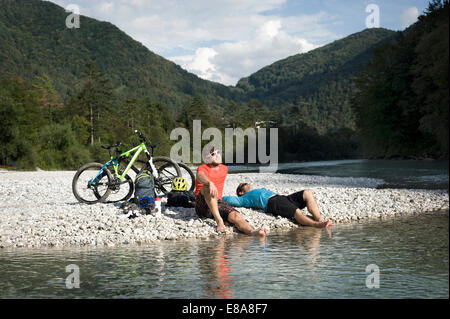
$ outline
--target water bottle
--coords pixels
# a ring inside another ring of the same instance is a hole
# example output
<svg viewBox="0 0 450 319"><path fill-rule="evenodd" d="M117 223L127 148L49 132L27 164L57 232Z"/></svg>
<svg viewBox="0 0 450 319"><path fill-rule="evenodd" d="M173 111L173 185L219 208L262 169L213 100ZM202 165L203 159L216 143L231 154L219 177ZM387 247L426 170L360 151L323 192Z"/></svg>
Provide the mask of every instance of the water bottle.
<svg viewBox="0 0 450 319"><path fill-rule="evenodd" d="M158 217L162 215L161 212L161 199L157 196L155 199L155 216Z"/></svg>

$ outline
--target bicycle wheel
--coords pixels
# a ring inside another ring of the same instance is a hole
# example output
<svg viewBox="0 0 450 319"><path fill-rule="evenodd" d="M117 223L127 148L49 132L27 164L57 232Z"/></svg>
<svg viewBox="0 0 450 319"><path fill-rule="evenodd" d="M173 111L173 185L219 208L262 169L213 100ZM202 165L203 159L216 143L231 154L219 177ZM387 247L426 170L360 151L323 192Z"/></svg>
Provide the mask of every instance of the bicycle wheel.
<svg viewBox="0 0 450 319"><path fill-rule="evenodd" d="M111 203L128 200L133 194L134 190L134 183L131 177L127 174L122 182L117 177L113 176L112 180L109 185L110 193L105 203ZM111 174L115 174L112 171Z"/></svg>
<svg viewBox="0 0 450 319"><path fill-rule="evenodd" d="M103 166L101 163L89 163L82 166L76 173L72 182L72 187L73 193L77 200L83 203L92 204L105 201L111 192L109 185L112 179L113 179L111 173L106 168L98 177L97 175ZM94 183L90 182L97 176L97 177Z"/></svg>
<svg viewBox="0 0 450 319"><path fill-rule="evenodd" d="M153 163L156 168L158 172L158 178L155 177L155 190L158 196L161 197L165 196L167 193L171 191L171 185L174 178L181 176L181 171L177 163L169 158L165 157L153 157ZM147 169L148 165L145 166Z"/></svg>
<svg viewBox="0 0 450 319"><path fill-rule="evenodd" d="M187 190L191 192L194 191L195 187L195 176L191 169L185 164L180 162L181 163L177 163L180 168L181 173L180 177L182 177L186 179L187 185Z"/></svg>

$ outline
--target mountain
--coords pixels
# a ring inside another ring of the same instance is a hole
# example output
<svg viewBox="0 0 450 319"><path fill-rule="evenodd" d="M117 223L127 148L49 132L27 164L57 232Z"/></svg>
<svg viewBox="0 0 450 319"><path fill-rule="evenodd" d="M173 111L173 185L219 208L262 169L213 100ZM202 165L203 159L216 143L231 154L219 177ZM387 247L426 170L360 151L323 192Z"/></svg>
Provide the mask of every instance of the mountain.
<svg viewBox="0 0 450 319"><path fill-rule="evenodd" d="M370 59L374 48L387 41L392 40L397 33L386 29L376 28L374 29L367 29L303 54L298 54L276 62L239 81L236 86L243 90L248 99L255 99L273 109L281 110L289 117L298 119L323 133L328 130L343 127L354 128L354 118L350 109L349 100L352 89L352 79Z"/></svg>
<svg viewBox="0 0 450 319"><path fill-rule="evenodd" d="M103 161L97 144L114 143L119 139L126 145L134 145L132 130L139 128L153 140L160 141L159 154L167 156L173 142L168 138L174 127L191 127L193 119L200 118L205 125L223 129L228 126L247 128L258 122L280 127L279 157L281 161L316 160L359 157L359 143L349 99L354 87L353 78L367 64L375 47L391 40L397 33L383 29L371 29L356 33L304 54L295 55L274 63L239 81L235 87L204 80L149 50L112 24L81 16L79 29L66 28L67 11L61 7L48 1L34 0L0 0L0 115L0 164L18 163L18 167L76 168L87 161Z"/></svg>
<svg viewBox="0 0 450 319"><path fill-rule="evenodd" d="M174 63L152 52L112 24L80 15L80 29L68 29L65 24L68 13L61 7L51 2L36 0L0 0L0 69L1 75L9 74L32 80L37 75L48 74L59 94L66 99L80 89L80 77L87 62L94 61L108 76L116 92L122 92L126 95L141 97L145 96L175 109L181 107L191 95L199 94L211 105L224 105L232 93L230 88L221 84L201 79L197 76L184 70Z"/></svg>
<svg viewBox="0 0 450 319"><path fill-rule="evenodd" d="M68 29L65 24L68 14L64 8L50 2L37 0L0 0L0 69L2 75L8 74L32 80L37 76L48 74L61 97L65 100L80 90L82 72L87 62L94 61L108 77L116 92L128 97L148 97L153 101L166 105L174 117L190 97L199 94L212 109L226 106L231 101L243 104L254 98L270 108L281 111L290 121L299 119L323 133L330 129L342 127L354 128L353 120L348 101L352 86L352 78L370 58L373 48L393 36L395 32L384 29L367 29L304 54L295 55L274 63L239 81L235 88L202 79L154 53L110 23L80 16L80 29Z"/></svg>

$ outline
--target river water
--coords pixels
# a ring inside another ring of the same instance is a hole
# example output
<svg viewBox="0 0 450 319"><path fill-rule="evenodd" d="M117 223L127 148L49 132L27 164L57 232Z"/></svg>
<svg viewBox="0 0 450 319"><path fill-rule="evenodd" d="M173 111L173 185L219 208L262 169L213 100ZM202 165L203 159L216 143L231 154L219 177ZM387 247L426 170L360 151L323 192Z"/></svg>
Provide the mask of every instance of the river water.
<svg viewBox="0 0 450 319"><path fill-rule="evenodd" d="M277 172L282 173L339 177L363 177L379 179L382 182L378 188L396 188L419 189L449 189L449 162L444 160L370 160L358 159L356 160L345 160L292 163L282 163L278 164ZM258 171L257 166L245 165L238 165L234 166L230 166L230 172Z"/></svg>
<svg viewBox="0 0 450 319"><path fill-rule="evenodd" d="M239 234L202 239L160 242L141 246L130 246L118 248L24 249L3 250L0 255L0 298L7 298L449 298L449 212L445 211L393 218L389 220L337 225L331 228L331 232L305 227L295 230L273 233L264 241ZM79 288L68 289L66 279L76 273L71 268L66 270L67 265L76 265L79 270Z"/></svg>
<svg viewBox="0 0 450 319"><path fill-rule="evenodd" d="M112 248L54 248L32 249L21 248L0 250L0 298L449 298L449 211L442 211L360 223L338 224L328 231L304 227L284 232L272 232L265 241L239 234L198 239L157 242L140 246L128 246ZM388 185L400 187L448 188L448 166L439 162L391 162L335 161L324 162L288 164L279 167L292 173L334 176L351 176L381 178Z"/></svg>

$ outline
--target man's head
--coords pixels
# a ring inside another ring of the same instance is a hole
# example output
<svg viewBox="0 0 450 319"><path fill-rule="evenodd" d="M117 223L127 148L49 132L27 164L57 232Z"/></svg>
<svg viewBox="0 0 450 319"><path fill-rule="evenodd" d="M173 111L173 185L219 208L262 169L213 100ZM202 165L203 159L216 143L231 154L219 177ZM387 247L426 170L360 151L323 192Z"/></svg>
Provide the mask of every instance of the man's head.
<svg viewBox="0 0 450 319"><path fill-rule="evenodd" d="M220 153L220 151L214 147L212 147L203 157L205 163L209 165L216 166L222 163L222 159Z"/></svg>
<svg viewBox="0 0 450 319"><path fill-rule="evenodd" d="M252 186L250 184L246 183L240 183L236 190L237 196L242 196L244 195L252 189Z"/></svg>

